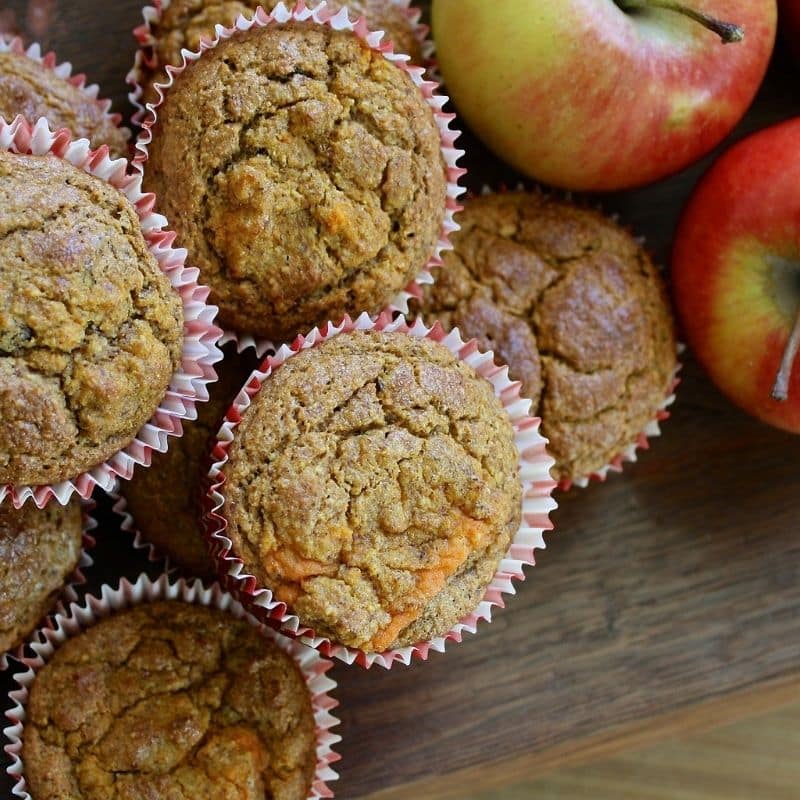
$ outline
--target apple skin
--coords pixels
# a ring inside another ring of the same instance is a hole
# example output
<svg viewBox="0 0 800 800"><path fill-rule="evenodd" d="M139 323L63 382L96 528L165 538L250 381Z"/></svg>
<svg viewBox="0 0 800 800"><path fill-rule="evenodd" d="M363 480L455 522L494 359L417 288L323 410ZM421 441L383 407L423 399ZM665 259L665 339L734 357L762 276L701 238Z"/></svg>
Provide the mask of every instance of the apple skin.
<svg viewBox="0 0 800 800"><path fill-rule="evenodd" d="M782 36L789 47L796 60L800 61L800 0L778 0L779 18L779 26Z"/></svg>
<svg viewBox="0 0 800 800"><path fill-rule="evenodd" d="M745 28L744 41L724 46L716 35L684 16L662 9L627 15L611 0L433 0L432 19L438 59L447 91L470 128L500 157L528 176L561 188L585 191L610 191L647 184L678 171L708 153L731 131L749 106L763 78L774 46L777 18L776 0L683 0L684 4Z"/></svg>
<svg viewBox="0 0 800 800"><path fill-rule="evenodd" d="M771 389L800 304L800 117L754 134L732 147L715 163L696 188L684 212L675 237L672 264L672 278L675 301L690 347L715 384L737 405L767 423L800 434L800 363L793 372L787 402L772 400Z"/></svg>

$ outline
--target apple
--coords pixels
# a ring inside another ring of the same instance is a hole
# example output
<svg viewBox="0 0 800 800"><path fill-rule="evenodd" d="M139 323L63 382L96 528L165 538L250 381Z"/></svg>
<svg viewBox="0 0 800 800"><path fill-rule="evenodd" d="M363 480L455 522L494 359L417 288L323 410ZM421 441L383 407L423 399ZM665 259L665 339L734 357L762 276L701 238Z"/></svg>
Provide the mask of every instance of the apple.
<svg viewBox="0 0 800 800"><path fill-rule="evenodd" d="M448 92L466 123L499 156L530 177L564 188L589 191L617 190L649 183L682 169L711 150L730 132L749 106L763 78L774 44L777 17L776 0L481 0L433 0L432 20L439 64Z"/></svg>
<svg viewBox="0 0 800 800"><path fill-rule="evenodd" d="M680 221L674 244L672 277L676 304L687 337L694 354L721 390L743 409L770 424L800 434L800 364L796 364L800 337L800 117L751 135L727 151L712 167L694 191Z"/></svg>
<svg viewBox="0 0 800 800"><path fill-rule="evenodd" d="M779 26L784 39L796 59L800 61L800 0L778 0L779 18Z"/></svg>

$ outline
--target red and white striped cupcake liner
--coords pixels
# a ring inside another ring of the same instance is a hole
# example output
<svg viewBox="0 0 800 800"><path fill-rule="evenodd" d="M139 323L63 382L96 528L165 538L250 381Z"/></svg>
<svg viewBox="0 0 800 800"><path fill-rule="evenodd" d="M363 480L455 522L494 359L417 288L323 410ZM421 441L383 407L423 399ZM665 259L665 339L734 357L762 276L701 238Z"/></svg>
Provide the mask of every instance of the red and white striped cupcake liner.
<svg viewBox="0 0 800 800"><path fill-rule="evenodd" d="M10 694L12 708L5 713L10 725L3 730L8 743L4 748L11 761L6 773L16 782L12 791L14 797L32 800L25 780L22 753L27 703L31 687L37 674L64 642L114 612L144 603L166 600L173 600L217 609L230 614L235 618L246 620L293 658L304 676L311 699L316 726L316 770L307 800L318 800L335 797L328 784L339 778L331 765L341 757L332 749L342 738L330 730L340 722L331 712L339 703L329 694L337 685L327 674L333 664L313 650L279 635L259 622L217 584L206 587L199 579L171 581L167 574L154 581L142 573L134 584L123 578L118 587L102 586L99 595L87 595L80 605L72 603L67 610L54 616L52 626L41 630L29 644L34 656L21 658L23 670L14 676L17 686Z"/></svg>
<svg viewBox="0 0 800 800"><path fill-rule="evenodd" d="M325 655L366 667L376 664L389 669L396 661L408 665L414 658L426 660L431 651L443 652L450 641L460 642L465 633L476 633L479 621L491 621L493 606L504 607L504 596L515 592L513 582L524 579L524 566L535 564L535 550L545 548L543 532L553 527L548 515L557 506L551 495L556 484L549 474L554 462L545 450L546 440L539 434L539 420L529 416L530 401L520 397L520 383L509 381L507 368L495 365L492 352L480 352L475 341L464 342L457 330L446 333L438 323L428 329L420 319L409 325L401 315L396 318L386 311L376 321L364 313L354 321L347 317L338 325L329 323L297 338L292 345L284 345L252 374L227 414L212 451L204 518L205 532L212 556L218 564L223 585L234 593L259 618ZM247 572L226 534L225 501L225 468L238 425L254 397L273 372L297 353L354 330L398 332L416 338L427 338L440 343L491 383L513 425L516 446L520 457L520 477L523 488L522 522L505 557L500 564L478 607L443 635L429 641L380 653L369 653L342 645L316 635L264 586L259 586L255 578Z"/></svg>
<svg viewBox="0 0 800 800"><path fill-rule="evenodd" d="M92 151L86 139L73 140L66 128L53 132L43 118L32 125L20 116L9 124L0 118L0 149L23 154L56 156L117 188L132 204L139 218L143 235L150 251L182 300L184 319L184 340L181 362L158 409L127 446L102 463L68 480L48 485L0 484L0 502L12 502L17 508L29 500L41 508L54 499L63 506L75 494L89 499L96 485L110 492L119 478L130 479L137 464L149 465L152 451L165 452L169 437L182 435L182 421L196 419L196 404L208 400L207 384L217 379L213 365L223 357L216 344L223 332L213 324L217 308L207 304L208 288L198 284L198 270L185 265L186 249L172 247L176 236L166 229L167 219L154 212L155 196L141 191L141 175L129 173L127 160L110 158L105 147Z"/></svg>

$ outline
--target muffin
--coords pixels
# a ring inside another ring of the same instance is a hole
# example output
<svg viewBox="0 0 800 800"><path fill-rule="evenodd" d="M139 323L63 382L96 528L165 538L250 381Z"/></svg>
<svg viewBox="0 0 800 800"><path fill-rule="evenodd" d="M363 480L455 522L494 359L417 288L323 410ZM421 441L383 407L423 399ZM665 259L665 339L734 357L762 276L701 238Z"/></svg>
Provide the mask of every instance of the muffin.
<svg viewBox="0 0 800 800"><path fill-rule="evenodd" d="M158 110L144 171L144 187L159 196L160 209L169 219L219 307L222 326L280 342L346 312L379 311L423 269L435 252L446 210L447 176L434 112L408 73L368 47L356 34L313 23L259 24L220 43L180 73Z"/></svg>
<svg viewBox="0 0 800 800"><path fill-rule="evenodd" d="M307 800L316 767L316 733L310 693L294 660L249 624L215 609L172 601L157 601L118 612L65 642L36 675L30 690L23 739L22 759L25 779L35 800L121 800L125 798L154 798L235 800Z"/></svg>
<svg viewBox="0 0 800 800"><path fill-rule="evenodd" d="M532 413L542 417L542 433L549 441L548 450L556 460L554 475L562 481L583 477L605 466L629 446L655 417L670 390L676 368L676 346L673 319L661 278L647 253L630 234L598 212L541 195L518 192L467 199L459 219L462 230L453 237L454 251L446 254L435 285L424 289L420 312L428 323L437 318L447 327L458 327L465 338L476 338L481 348L493 350L498 362L508 364L511 378L522 382L522 394L533 401Z"/></svg>
<svg viewBox="0 0 800 800"><path fill-rule="evenodd" d="M75 571L81 555L83 523L80 502L74 501L65 506L51 504L43 511L28 503L18 510L7 504L0 505L0 651L12 650L23 642L48 611L63 588L68 577Z"/></svg>
<svg viewBox="0 0 800 800"><path fill-rule="evenodd" d="M441 344L398 333L346 332L290 358L266 379L238 424L225 467L223 514L234 554L244 562L243 572L252 575L308 627L336 643L373 653L426 641L446 633L459 620L476 609L520 525L522 492L513 427L491 384Z"/></svg>
<svg viewBox="0 0 800 800"><path fill-rule="evenodd" d="M181 360L183 325L182 301L148 249L135 209L119 190L55 156L28 156L2 151L0 155L0 403L0 484L53 484L89 470L126 446L157 409Z"/></svg>
<svg viewBox="0 0 800 800"><path fill-rule="evenodd" d="M19 113L32 123L41 117L47 118L53 128L68 128L76 138L87 138L95 149L106 144L112 155L118 157L128 157L127 140L129 133L118 126L105 111L103 104L40 62L24 54L9 51L0 53L0 116L10 123Z"/></svg>
<svg viewBox="0 0 800 800"><path fill-rule="evenodd" d="M184 434L164 453L154 453L150 469L137 469L132 480L124 485L122 491L137 528L145 539L189 573L200 576L214 575L216 571L210 559L200 531L200 480L211 439L216 433L226 412L249 375L259 364L253 349L239 355L231 345L224 360L217 365L219 381L209 387L210 401L199 406L197 420L184 425Z"/></svg>
<svg viewBox="0 0 800 800"><path fill-rule="evenodd" d="M144 88L143 103L156 102L158 97L153 84L167 82L166 65L180 65L182 61L181 50L198 51L202 40L215 38L215 25L232 27L240 15L250 18L259 6L271 13L279 0L179 0L172 0L156 20L149 23L150 43L148 57L141 65L142 71L138 77ZM395 52L408 54L413 64L422 64L424 60L415 30L407 12L407 4L396 0L350 0L343 2L328 0L327 5L334 12L347 5L352 17L364 16L370 30L383 30L387 39L393 42ZM306 7L313 8L319 3L309 0Z"/></svg>

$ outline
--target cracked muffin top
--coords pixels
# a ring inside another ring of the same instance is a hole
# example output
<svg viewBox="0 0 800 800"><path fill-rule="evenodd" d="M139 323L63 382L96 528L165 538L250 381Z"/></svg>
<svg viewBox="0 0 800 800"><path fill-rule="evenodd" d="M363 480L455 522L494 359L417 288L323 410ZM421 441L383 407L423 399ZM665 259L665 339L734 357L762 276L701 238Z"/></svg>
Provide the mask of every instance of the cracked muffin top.
<svg viewBox="0 0 800 800"><path fill-rule="evenodd" d="M99 464L128 444L160 404L181 358L183 317L181 300L147 248L135 210L125 196L109 184L54 156L26 156L2 151L0 155L0 435L0 484L49 484L68 479Z"/></svg>
<svg viewBox="0 0 800 800"><path fill-rule="evenodd" d="M50 608L79 562L82 544L83 522L80 502L74 500L65 507L51 502L43 511L30 502L19 509L13 508L10 503L0 505L0 652L10 650L22 643Z"/></svg>
<svg viewBox="0 0 800 800"><path fill-rule="evenodd" d="M219 307L222 325L277 341L287 340L319 323L364 311L378 312L423 269L435 251L445 212L446 176L438 128L431 109L407 73L372 50L356 35L311 23L261 26L226 40L187 67L167 93L156 122L145 168L145 188L158 194L160 210L166 214Z"/></svg>
<svg viewBox="0 0 800 800"><path fill-rule="evenodd" d="M117 612L64 643L38 673L31 687L23 739L24 774L35 800L126 800L156 798L175 800L306 800L316 765L316 735L311 699L303 676L293 659L249 624L215 609L174 601L159 601Z"/></svg>
<svg viewBox="0 0 800 800"><path fill-rule="evenodd" d="M132 479L121 487L136 525L143 537L192 575L207 576L216 574L201 533L199 483L212 437L217 433L223 418L247 378L260 362L251 348L240 354L230 345L224 359L215 366L219 381L209 386L209 401L198 406L197 421L184 423L182 436L174 441L166 453L153 453L150 468L137 468Z"/></svg>
<svg viewBox="0 0 800 800"><path fill-rule="evenodd" d="M549 440L548 451L556 459L555 478L568 479L585 476L609 463L643 432L665 399L676 369L676 345L673 320L663 283L648 254L629 233L598 212L536 194L518 192L467 199L458 219L462 228L454 237L454 251L446 254L434 287L425 287L420 313L429 322L437 318L447 327L458 327L466 338L476 338L482 348L493 350L498 362L508 364L511 378L522 382L522 395L533 400L532 412L542 418L542 434Z"/></svg>
<svg viewBox="0 0 800 800"><path fill-rule="evenodd" d="M165 66L182 64L181 49L185 48L195 52L199 50L202 39L214 39L216 24L232 27L240 15L250 18L259 5L269 12L278 4L278 0L173 0L163 11L159 20L151 24L151 33L154 41L153 54L156 67L151 70L145 70L141 77L144 88L144 102L155 102L158 96L153 87L155 83L164 83L167 78ZM348 0L344 2L328 0L328 8L336 12L345 5L349 8L351 17L364 16L371 31L382 30L385 34L385 39L393 42L395 52L409 54L412 63L420 65L423 61L420 45L405 9L395 0ZM312 9L319 3L310 0L305 4Z"/></svg>
<svg viewBox="0 0 800 800"><path fill-rule="evenodd" d="M245 568L317 634L370 653L417 643L443 634L477 606L519 526L521 517L521 486L513 428L490 383L438 343L397 333L354 332L343 334L291 358L264 382L236 431L224 472L225 515L234 553L244 561Z"/></svg>
<svg viewBox="0 0 800 800"><path fill-rule="evenodd" d="M127 134L105 114L100 103L72 84L35 60L23 55L8 53L0 53L0 116L10 123L19 113L33 125L40 117L45 117L53 129L68 128L75 137L88 139L94 149L106 144L114 157L128 157Z"/></svg>

